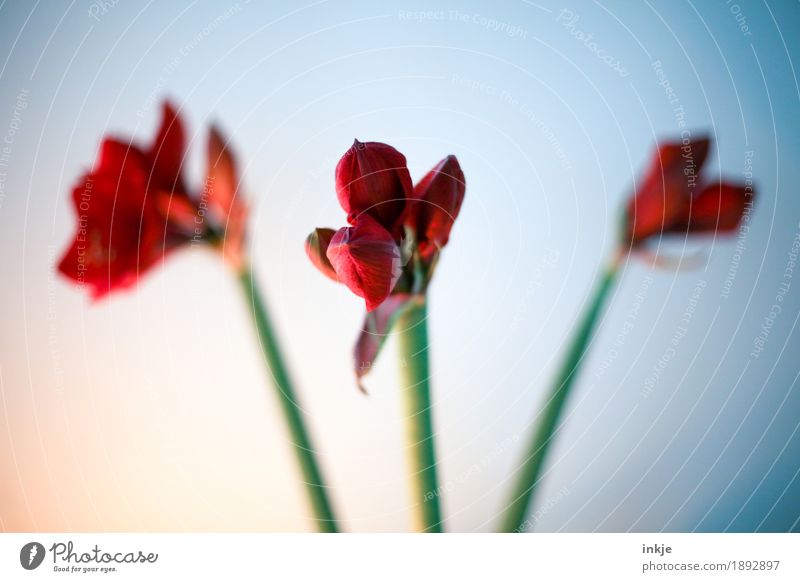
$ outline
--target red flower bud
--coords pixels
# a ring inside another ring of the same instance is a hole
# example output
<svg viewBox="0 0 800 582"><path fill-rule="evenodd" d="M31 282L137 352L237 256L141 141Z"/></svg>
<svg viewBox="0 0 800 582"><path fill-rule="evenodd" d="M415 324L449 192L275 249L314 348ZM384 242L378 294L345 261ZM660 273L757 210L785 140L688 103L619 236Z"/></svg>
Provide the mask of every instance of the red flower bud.
<svg viewBox="0 0 800 582"><path fill-rule="evenodd" d="M367 214L373 218L397 240L402 236L403 221L407 199L413 196L412 184L405 157L391 146L376 142L363 143L356 140L353 145L340 160L336 168L336 191L341 206L348 214L347 221L354 225L361 214Z"/></svg>

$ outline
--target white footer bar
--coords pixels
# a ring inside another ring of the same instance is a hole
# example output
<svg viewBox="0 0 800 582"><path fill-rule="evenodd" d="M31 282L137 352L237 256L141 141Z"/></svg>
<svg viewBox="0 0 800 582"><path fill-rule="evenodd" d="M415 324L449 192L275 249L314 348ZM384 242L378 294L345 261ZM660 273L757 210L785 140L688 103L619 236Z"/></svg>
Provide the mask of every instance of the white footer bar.
<svg viewBox="0 0 800 582"><path fill-rule="evenodd" d="M660 580L729 580L800 581L800 536L796 534L453 534L438 535L390 534L63 534L0 534L0 580L107 580L120 582L130 580L344 580L351 582L453 580L528 580L533 581L576 580Z"/></svg>

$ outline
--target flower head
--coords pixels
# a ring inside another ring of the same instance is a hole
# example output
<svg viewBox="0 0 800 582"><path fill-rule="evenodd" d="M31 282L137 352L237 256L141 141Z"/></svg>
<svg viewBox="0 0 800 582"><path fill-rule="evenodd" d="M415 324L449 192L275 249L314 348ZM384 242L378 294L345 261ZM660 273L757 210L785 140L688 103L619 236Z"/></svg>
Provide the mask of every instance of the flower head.
<svg viewBox="0 0 800 582"><path fill-rule="evenodd" d="M244 212L242 203L232 202L210 220L206 219L206 208L223 196L217 192L236 185L230 153L224 147L218 151L218 159L227 160L229 175L215 179L214 186L201 197L191 195L185 184L182 170L186 152L186 138L184 126L175 108L166 102L163 106L161 124L151 145L143 146L108 138L102 142L99 157L93 169L80 178L71 195L78 220L77 231L57 267L62 274L76 282L87 285L93 298L101 298L113 291L134 285L140 275L152 267L168 253L194 240L222 245L226 238L225 226L236 216L236 228L241 232ZM215 175L218 164L209 160L209 175ZM212 132L211 143L220 138ZM238 231L235 238L242 238Z"/></svg>
<svg viewBox="0 0 800 582"><path fill-rule="evenodd" d="M751 187L722 180L707 180L701 173L709 154L711 142L707 137L701 139L661 144L657 149L649 167L628 205L624 223L624 241L634 247L639 247L649 240L662 234L687 234L717 232L729 232L736 229L754 193Z"/></svg>
<svg viewBox="0 0 800 582"><path fill-rule="evenodd" d="M338 229L316 229L306 240L306 251L312 263L327 277L343 283L354 293L366 301L367 320L356 348L356 367L359 378L370 368L363 364L367 356L370 362L377 354L396 317L409 302L417 299L425 293L441 250L447 244L453 224L460 210L465 191L464 177L456 157L451 155L441 161L413 187L404 156L390 145L376 142L356 142L339 161L336 170L336 186L337 196L351 226Z"/></svg>

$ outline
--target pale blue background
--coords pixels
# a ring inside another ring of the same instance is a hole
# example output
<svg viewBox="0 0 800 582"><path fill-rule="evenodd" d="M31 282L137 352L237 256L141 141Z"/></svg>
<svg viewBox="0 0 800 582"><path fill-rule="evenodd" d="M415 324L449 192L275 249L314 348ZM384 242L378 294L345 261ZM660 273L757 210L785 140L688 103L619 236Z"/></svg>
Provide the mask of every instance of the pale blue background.
<svg viewBox="0 0 800 582"><path fill-rule="evenodd" d="M199 184L206 125L213 119L233 135L253 205L253 259L277 318L348 530L403 530L408 527L401 408L391 343L369 382L370 398L356 392L350 373L350 350L364 310L354 296L316 273L303 255L302 238L316 226L340 227L345 218L333 194L333 167L353 139L388 141L406 154L415 180L449 152L458 155L468 182L467 198L431 290L431 328L437 435L449 531L491 530L509 487L507 479L560 355L561 346L612 244L618 211L659 138L676 137L676 120L651 64L659 59L694 132L708 132L718 141L707 171L741 179L750 149L759 197L729 299L720 296L735 253L736 238L670 243L660 249L671 257L703 251L705 268L655 271L638 315L606 371L601 371L649 270L639 260L629 263L568 409L568 420L549 462L535 527L538 531L782 531L800 529L800 391L797 386L800 283L795 279L759 359L749 354L778 289L800 221L800 91L793 63L800 61L800 6L795 2L738 2L751 34L743 35L729 2L395 2L138 3L123 0L91 19L91 2L0 3L0 140L7 134L19 91L30 91L13 144L0 212L2 434L0 438L0 518L4 529L293 530L311 527L273 399L264 393L264 377L238 290L214 257L188 251L146 278L138 291L95 306L51 271L73 230L68 192L106 131L146 139L153 131L163 95L181 105L194 133L191 181ZM649 399L640 395L701 278L706 284L689 328ZM557 20L562 7L580 16L575 25L631 73L622 78ZM506 23L515 36L482 24L482 16ZM443 11L419 20L405 12Z"/></svg>

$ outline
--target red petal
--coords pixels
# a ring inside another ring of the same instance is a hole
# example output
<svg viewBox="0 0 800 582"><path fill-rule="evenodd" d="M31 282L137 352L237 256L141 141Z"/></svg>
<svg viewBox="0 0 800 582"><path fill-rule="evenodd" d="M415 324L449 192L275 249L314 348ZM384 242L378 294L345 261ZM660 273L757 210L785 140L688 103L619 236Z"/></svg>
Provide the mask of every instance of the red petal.
<svg viewBox="0 0 800 582"><path fill-rule="evenodd" d="M466 187L463 173L456 157L451 155L441 161L416 185L408 223L415 231L421 255L427 260L437 251L446 245L454 222L458 215L463 201Z"/></svg>
<svg viewBox="0 0 800 582"><path fill-rule="evenodd" d="M146 198L149 169L145 154L137 147L112 139L105 139L101 145L98 160L93 171L82 179L81 184L73 190L73 202L77 209L85 197L90 199L100 196L117 202L121 207L141 209L145 202Z"/></svg>
<svg viewBox="0 0 800 582"><path fill-rule="evenodd" d="M181 168L184 161L186 150L186 136L184 126L176 110L170 102L164 102L162 106L162 121L155 140L149 153L151 159L153 173L151 179L156 187L167 190L183 190L181 175Z"/></svg>
<svg viewBox="0 0 800 582"><path fill-rule="evenodd" d="M688 206L689 198L687 194L673 192L659 179L657 184L653 182L645 183L644 187L631 201L628 206L627 215L629 238L632 243L637 244L670 228L685 213Z"/></svg>
<svg viewBox="0 0 800 582"><path fill-rule="evenodd" d="M405 157L391 146L377 142L360 143L357 139L353 145L344 155L339 162L336 169L336 185L337 195L342 207L348 214L348 221L353 225L361 214L368 214L398 239L402 233L402 225L407 199L413 196L412 184Z"/></svg>
<svg viewBox="0 0 800 582"><path fill-rule="evenodd" d="M711 142L708 137L703 137L691 140L686 143L681 142L666 142L659 144L656 151L650 167L650 172L658 175L671 173L675 171L682 174L685 167L693 162L697 174L701 171L707 159L710 150Z"/></svg>
<svg viewBox="0 0 800 582"><path fill-rule="evenodd" d="M672 229L674 224L686 214L694 187L699 184L699 173L707 158L710 147L710 141L707 137L684 143L678 142L666 143L659 146L648 170L628 206L627 219L627 226L629 238L635 245L650 237Z"/></svg>
<svg viewBox="0 0 800 582"><path fill-rule="evenodd" d="M354 350L354 356L355 372L359 385L362 390L361 380L371 369L394 323L412 296L408 294L393 294L384 301L377 309L367 314Z"/></svg>
<svg viewBox="0 0 800 582"><path fill-rule="evenodd" d="M209 206L213 208L221 220L225 221L230 214L235 203L238 186L238 174L234 158L225 140L216 127L212 127L209 138L207 158L208 170L206 185L204 196L207 197Z"/></svg>
<svg viewBox="0 0 800 582"><path fill-rule="evenodd" d="M741 184L734 184L726 182L720 182L708 186L692 200L691 208L675 226L672 230L676 232L726 232L734 230L738 227L746 207L748 199L752 200L753 191Z"/></svg>
<svg viewBox="0 0 800 582"><path fill-rule="evenodd" d="M197 205L186 196L174 195L170 192L160 191L154 194L157 208L160 215L166 219L167 223L177 231L184 234L189 237L198 236L203 236L206 232L206 226L204 221L199 218Z"/></svg>
<svg viewBox="0 0 800 582"><path fill-rule="evenodd" d="M59 270L66 276L79 283L89 286L93 297L99 298L115 290L127 287L136 282L139 274L145 271L160 259L164 252L164 223L150 206L139 207L133 206L127 207L115 200L115 193L98 190L105 182L90 175L85 177L73 193L78 219L78 228L73 240L59 264Z"/></svg>
<svg viewBox="0 0 800 582"><path fill-rule="evenodd" d="M334 230L326 228L316 228L307 238L305 244L305 249L308 256L311 261L317 268L321 272L328 277L335 281L339 280L335 271L327 256L327 251L330 244L331 240L335 234Z"/></svg>
<svg viewBox="0 0 800 582"><path fill-rule="evenodd" d="M230 212L223 235L222 251L226 261L237 273L245 264L247 219L249 214L248 207L239 199L236 203L231 206Z"/></svg>
<svg viewBox="0 0 800 582"><path fill-rule="evenodd" d="M342 282L357 295L365 299L368 313L378 307L390 294L402 271L400 250L391 234L368 215L360 215L353 227L342 228L333 236L327 251L327 256L336 272L338 280Z"/></svg>

